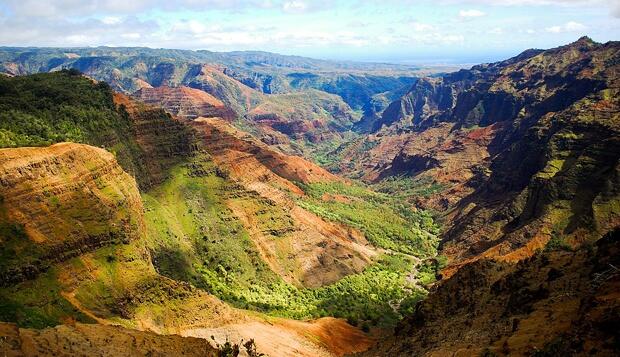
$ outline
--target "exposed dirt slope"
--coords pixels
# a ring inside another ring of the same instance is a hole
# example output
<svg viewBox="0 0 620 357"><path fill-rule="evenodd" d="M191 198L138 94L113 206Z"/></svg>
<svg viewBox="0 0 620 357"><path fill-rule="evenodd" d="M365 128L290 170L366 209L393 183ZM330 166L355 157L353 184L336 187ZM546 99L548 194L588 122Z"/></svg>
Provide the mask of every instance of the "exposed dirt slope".
<svg viewBox="0 0 620 357"><path fill-rule="evenodd" d="M0 335L2 339L0 345L0 352L5 356L15 357L22 356L165 356L179 355L192 356L217 357L219 351L212 347L207 341L203 339L173 335L164 336L153 333L133 330L120 327L82 324L65 325L39 330L19 328L12 324L0 323Z"/></svg>
<svg viewBox="0 0 620 357"><path fill-rule="evenodd" d="M209 338L214 335L219 342L228 338L235 341L255 339L259 351L270 356L289 356L318 357L341 356L348 354L367 350L375 341L360 331L353 328L343 320L331 318L324 318L309 322L283 319L271 319L265 322L253 322L226 326L215 328L208 328L188 330L184 331L182 335Z"/></svg>

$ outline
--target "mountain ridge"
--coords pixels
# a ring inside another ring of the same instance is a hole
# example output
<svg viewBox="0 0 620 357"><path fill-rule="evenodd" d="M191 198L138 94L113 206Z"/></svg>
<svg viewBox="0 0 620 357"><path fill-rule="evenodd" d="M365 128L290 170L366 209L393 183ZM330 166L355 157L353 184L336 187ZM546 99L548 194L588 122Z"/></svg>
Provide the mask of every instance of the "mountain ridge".
<svg viewBox="0 0 620 357"><path fill-rule="evenodd" d="M426 177L442 186L441 191L421 202L444 212L451 223L447 225L442 243L443 251L457 263L485 253L508 256L522 246L525 256L544 246L551 235L549 225L560 224L561 218L553 217L553 205L563 199L578 207L589 203L577 203L576 194L585 189L574 186L577 181L599 179L601 187L615 187L613 164L618 160L613 150L618 136L617 94L619 43L597 44L586 37L568 45L544 51L530 51L508 60L492 64L476 66L437 78L419 80L405 96L390 105L402 108L403 101L411 104L403 117L396 117L376 133L366 136L372 144L369 151L348 154L346 146L341 157L354 161L365 180L379 182L390 177L407 176L418 179ZM533 196L537 185L563 185L565 193L557 186L545 194L554 196L543 203ZM541 224L538 239L535 232L518 232L520 228L534 227L532 220L554 220ZM600 216L602 234L615 224ZM594 165L600 173L584 170L582 165ZM550 205L548 210L537 208L535 202ZM614 193L600 193L613 201ZM384 118L392 114L389 106L384 113ZM564 228L553 229L560 237ZM573 186L562 184L560 180L569 180ZM574 225L589 226L585 221ZM562 209L560 205L554 212L559 214ZM566 232L576 232L574 227ZM556 166L561 162L568 166Z"/></svg>

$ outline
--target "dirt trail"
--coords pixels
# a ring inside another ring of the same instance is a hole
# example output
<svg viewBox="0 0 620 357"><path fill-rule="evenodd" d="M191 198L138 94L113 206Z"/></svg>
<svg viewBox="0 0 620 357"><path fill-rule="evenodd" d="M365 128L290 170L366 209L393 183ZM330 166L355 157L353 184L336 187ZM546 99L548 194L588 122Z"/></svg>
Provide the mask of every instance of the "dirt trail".
<svg viewBox="0 0 620 357"><path fill-rule="evenodd" d="M62 291L61 294L68 302L80 312L94 320L99 324L104 325L119 325L106 319L98 317L93 313L89 310L83 307L79 301L75 297L75 292L70 292Z"/></svg>

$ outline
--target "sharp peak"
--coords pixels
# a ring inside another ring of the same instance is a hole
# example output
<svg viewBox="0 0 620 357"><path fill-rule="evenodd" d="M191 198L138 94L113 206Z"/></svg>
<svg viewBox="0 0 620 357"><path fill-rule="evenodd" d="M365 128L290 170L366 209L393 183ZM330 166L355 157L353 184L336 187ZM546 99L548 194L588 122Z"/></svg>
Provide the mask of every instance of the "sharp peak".
<svg viewBox="0 0 620 357"><path fill-rule="evenodd" d="M591 39L589 36L585 35L581 37L576 41L572 43L575 43L573 44L581 43L596 44L597 42Z"/></svg>

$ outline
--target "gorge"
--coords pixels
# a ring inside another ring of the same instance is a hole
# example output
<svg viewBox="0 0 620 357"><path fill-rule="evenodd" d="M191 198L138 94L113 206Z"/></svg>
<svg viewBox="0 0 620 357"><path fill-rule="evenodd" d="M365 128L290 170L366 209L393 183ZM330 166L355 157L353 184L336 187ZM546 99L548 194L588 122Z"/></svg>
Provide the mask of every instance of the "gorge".
<svg viewBox="0 0 620 357"><path fill-rule="evenodd" d="M8 355L137 355L268 356L577 355L614 356L620 349L620 264L617 245L620 228L620 42L599 43L585 36L570 44L546 50L527 50L508 60L459 69L318 60L260 52L219 52L132 48L0 48L0 351Z"/></svg>

